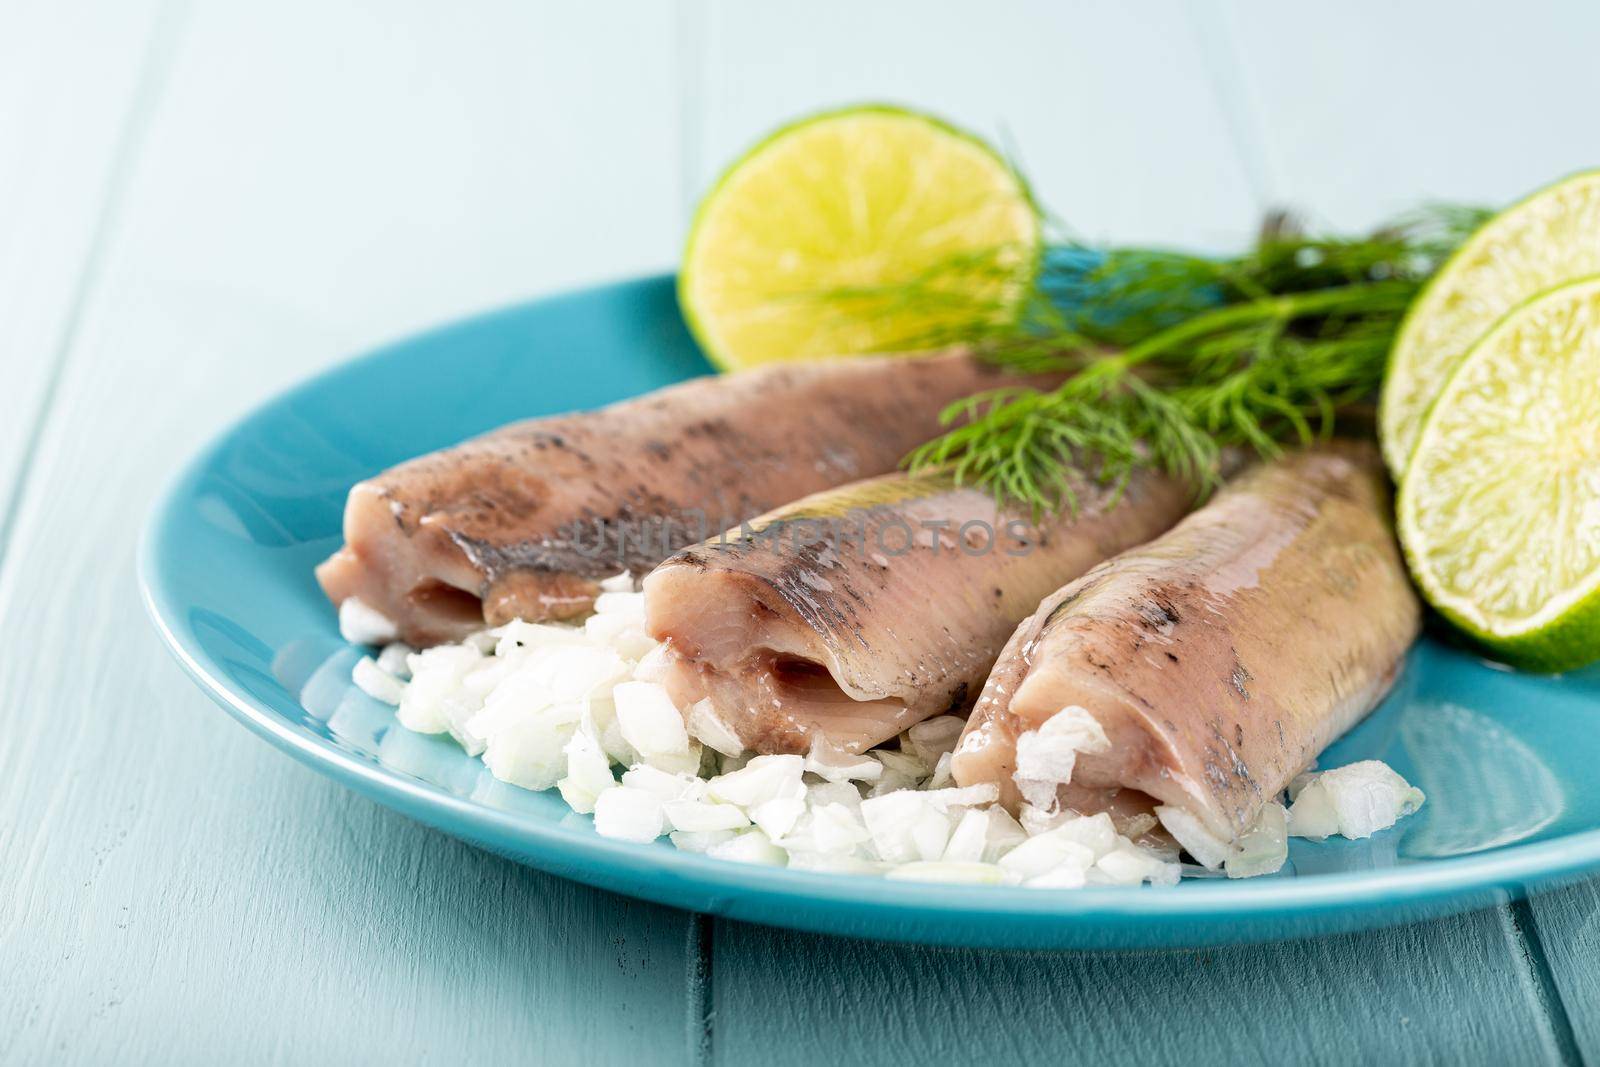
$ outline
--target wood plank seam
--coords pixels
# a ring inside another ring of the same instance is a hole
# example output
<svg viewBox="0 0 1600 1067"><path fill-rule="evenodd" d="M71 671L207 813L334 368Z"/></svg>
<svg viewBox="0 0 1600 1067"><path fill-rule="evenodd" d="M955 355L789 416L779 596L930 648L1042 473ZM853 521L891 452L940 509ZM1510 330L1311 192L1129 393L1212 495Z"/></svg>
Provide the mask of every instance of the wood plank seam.
<svg viewBox="0 0 1600 1067"><path fill-rule="evenodd" d="M79 284L84 307L18 513L0 615L30 646L0 667L0 743L0 928L0 1062L420 1062L464 1058L634 1064L685 1061L685 915L547 876L439 836L290 762L218 712L163 652L136 601L130 531L163 481L232 412L341 356L353 338L394 327L396 313L432 319L592 242L591 230L553 226L549 243L524 256L526 234L496 222L549 199L499 180L507 167L590 170L591 119L517 125L521 114L571 91L618 114L598 146L621 153L666 117L630 96L570 89L584 71L620 85L631 68L670 88L657 47L635 46L628 69L601 70L562 39L601 35L623 10L562 16L507 2L464 21L423 2L384 6L190 4L142 143L128 148L124 201L103 228L103 263L83 282L113 160L146 73L145 46L167 0L140 1L138 25L100 36L95 58L116 57L118 77L95 93L54 94L99 116L92 145L93 173L76 181L71 261L58 256L49 318L30 337L38 375L17 415L31 420ZM460 255L466 231L495 265L416 312L417 301ZM383 262L402 261L366 287L329 284ZM648 214L675 226L676 200L654 198ZM88 0L66 14L98 21L110 7ZM645 145L656 159L670 155L671 140L654 132ZM380 183L391 191L375 208L354 199ZM626 236L606 242L609 256L644 244ZM86 642L109 652L89 663L72 651ZM305 270L308 259L337 260L338 271ZM25 427L17 426L5 459L15 461Z"/></svg>
<svg viewBox="0 0 1600 1067"><path fill-rule="evenodd" d="M1552 970L1535 915L1527 899L1520 899L1510 903L1508 910L1511 930L1533 984L1535 996L1547 1019L1560 1063L1567 1065L1579 1065L1585 1062L1578 1044L1568 1009Z"/></svg>
<svg viewBox="0 0 1600 1067"><path fill-rule="evenodd" d="M716 922L711 916L696 912L691 915L688 931L688 969L687 982L689 1010L687 1014L688 1050L691 1062L698 1064L710 1064L714 1062L715 1043L714 1039L715 1007L713 957Z"/></svg>
<svg viewBox="0 0 1600 1067"><path fill-rule="evenodd" d="M131 104L112 155L84 263L70 301L58 342L54 347L51 367L23 443L16 479L0 513L0 576L5 573L15 526L32 481L33 462L49 422L70 355L76 344L92 294L96 290L111 238L116 231L127 188L150 125L150 120L175 60L178 35L187 13L187 3L166 3L159 11L143 48L143 56Z"/></svg>
<svg viewBox="0 0 1600 1067"><path fill-rule="evenodd" d="M1232 19L1220 0L1186 7L1191 30L1228 132L1241 169L1250 184L1252 197L1262 213L1282 205L1276 202L1280 195L1280 184L1276 181L1262 122Z"/></svg>
<svg viewBox="0 0 1600 1067"><path fill-rule="evenodd" d="M708 12L702 0L682 0L677 8L674 24L678 116L679 196L682 213L682 235L686 235L696 210L699 197L705 191L700 188L706 101L705 86L705 52L703 44L709 25Z"/></svg>

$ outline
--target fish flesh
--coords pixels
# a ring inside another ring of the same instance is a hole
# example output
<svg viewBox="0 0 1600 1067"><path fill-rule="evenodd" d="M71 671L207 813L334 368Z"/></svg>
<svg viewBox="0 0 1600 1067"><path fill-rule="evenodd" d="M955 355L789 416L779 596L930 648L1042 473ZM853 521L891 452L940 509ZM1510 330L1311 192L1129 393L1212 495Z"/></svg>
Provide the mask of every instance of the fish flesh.
<svg viewBox="0 0 1600 1067"><path fill-rule="evenodd" d="M1161 533L1193 506L1194 488L1153 472L1139 472L1122 491L1076 476L1077 510L1033 523L1027 514L1000 508L990 493L957 485L948 474L890 475L815 494L668 559L644 581L647 629L666 646L663 682L679 706L708 712L747 750L763 753L831 752L856 755L933 715L966 712L1010 632L1049 592L1113 554Z"/></svg>
<svg viewBox="0 0 1600 1067"><path fill-rule="evenodd" d="M1055 802L1084 814L1168 805L1190 813L1222 841L1238 841L1262 811L1327 745L1370 712L1388 691L1419 628L1420 610L1395 543L1384 468L1373 446L1339 441L1253 466L1230 481L1215 498L1156 540L1109 560L1053 594L1013 634L983 689L952 759L957 784L996 783L1013 812L1021 800L1015 780L1018 739L1068 708L1084 708L1102 728L1110 746L1080 753Z"/></svg>
<svg viewBox="0 0 1600 1067"><path fill-rule="evenodd" d="M642 573L678 549L805 494L895 469L907 452L940 432L940 409L974 393L1007 385L1046 384L1057 379L1014 377L958 351L917 358L890 356L780 366L693 380L598 410L520 422L388 470L352 488L344 515L344 545L316 571L325 593L338 605L352 596L394 623L400 638L418 647L460 639L486 625L571 618L590 610L601 580L624 569Z"/></svg>

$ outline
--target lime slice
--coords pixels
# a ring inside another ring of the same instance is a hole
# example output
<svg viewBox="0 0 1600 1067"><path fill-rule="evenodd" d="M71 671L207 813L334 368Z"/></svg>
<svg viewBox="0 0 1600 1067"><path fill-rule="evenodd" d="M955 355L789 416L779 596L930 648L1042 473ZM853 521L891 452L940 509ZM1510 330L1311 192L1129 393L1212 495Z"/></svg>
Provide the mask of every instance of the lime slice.
<svg viewBox="0 0 1600 1067"><path fill-rule="evenodd" d="M1485 330L1512 307L1550 287L1600 271L1600 170L1571 176L1532 195L1491 219L1446 262L1410 309L1393 347L1380 406L1379 428L1386 460L1397 477L1403 476L1424 417L1449 375Z"/></svg>
<svg viewBox="0 0 1600 1067"><path fill-rule="evenodd" d="M1039 215L1025 184L1013 168L979 139L926 115L869 105L809 117L774 133L730 167L700 205L691 229L679 279L679 299L688 323L709 358L725 368L917 347L978 317L990 320L1013 317L1038 264Z"/></svg>
<svg viewBox="0 0 1600 1067"><path fill-rule="evenodd" d="M1507 314L1470 350L1442 391L1423 424L1398 501L1399 531L1414 577L1432 605L1511 663L1549 670L1568 669L1600 658L1600 277L1592 277L1542 293Z"/></svg>

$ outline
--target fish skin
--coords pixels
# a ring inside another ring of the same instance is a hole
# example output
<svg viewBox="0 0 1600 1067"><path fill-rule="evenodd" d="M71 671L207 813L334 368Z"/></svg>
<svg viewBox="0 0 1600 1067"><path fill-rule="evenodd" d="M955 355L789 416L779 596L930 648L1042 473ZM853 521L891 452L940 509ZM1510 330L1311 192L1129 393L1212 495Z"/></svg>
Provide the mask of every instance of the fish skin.
<svg viewBox="0 0 1600 1067"><path fill-rule="evenodd" d="M1198 815L1215 834L1232 841L1326 746L1369 713L1389 690L1420 627L1420 609L1393 537L1387 480L1376 449L1363 443L1338 442L1255 465L1228 483L1213 500L1154 541L1109 560L1044 600L1012 636L988 680L954 754L951 771L958 785L996 782L1013 811L1020 800L1013 779L1017 737L1069 706L1082 706L1100 722L1112 744L1104 754L1079 753L1071 784L1058 791L1058 802L1085 813L1102 810L1135 790Z"/></svg>
<svg viewBox="0 0 1600 1067"><path fill-rule="evenodd" d="M345 545L316 570L321 585L334 604L354 595L397 623L402 640L420 646L460 639L473 631L519 618L535 621L570 618L590 611L600 580L625 568L640 574L677 549L808 493L895 469L907 452L940 432L939 411L955 400L1003 385L1048 385L1059 378L1017 378L956 351L922 357L888 356L778 366L693 380L598 410L519 422L448 449L413 459L353 487L344 518ZM642 533L601 545L596 529Z"/></svg>
<svg viewBox="0 0 1600 1067"><path fill-rule="evenodd" d="M644 582L647 629L670 649L666 683L681 707L706 698L749 751L805 753L819 734L834 748L858 753L933 715L965 712L1009 634L1043 596L1102 560L1169 528L1194 501L1194 489L1152 472L1135 473L1113 508L1114 489L1077 478L1080 509L1033 524L1024 513L1000 509L991 493L956 485L947 474L891 475L812 495L709 542L686 549L661 564ZM856 539L805 525L843 516ZM773 529L787 536L774 544Z"/></svg>

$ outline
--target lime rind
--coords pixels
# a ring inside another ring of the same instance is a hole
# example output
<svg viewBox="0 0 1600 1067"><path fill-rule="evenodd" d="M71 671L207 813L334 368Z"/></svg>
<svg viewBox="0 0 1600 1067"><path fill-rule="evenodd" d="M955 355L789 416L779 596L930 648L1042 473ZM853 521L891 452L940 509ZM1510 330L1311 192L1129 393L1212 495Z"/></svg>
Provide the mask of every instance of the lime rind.
<svg viewBox="0 0 1600 1067"><path fill-rule="evenodd" d="M1600 658L1600 277L1599 273L1547 289L1518 304L1494 323L1456 366L1424 420L1398 500L1398 531L1411 569L1425 596L1445 617L1510 664L1542 670L1568 670Z"/></svg>
<svg viewBox="0 0 1600 1067"><path fill-rule="evenodd" d="M828 346L824 351L801 350L793 352L742 352L729 345L714 320L728 312L709 312L702 306L700 242L709 230L709 219L725 206L730 189L737 194L736 182L758 168L766 154L783 148L791 138L815 135L829 124L881 117L922 127L949 146L972 152L992 174L1006 178L998 200L1009 211L1024 210L1028 221L1025 231L990 244L1016 259L1005 266L1015 274L1007 289L1019 306L1037 272L1042 254L1042 214L1026 180L1010 162L980 138L937 117L892 104L874 103L832 109L807 116L775 129L725 169L701 201L692 220L678 281L678 300L687 325L707 357L725 371L790 358L808 358L882 350L882 344ZM769 308L754 308L753 314L785 314L781 301L774 300ZM873 281L891 285L907 280L894 275ZM819 321L816 332L826 335L827 327ZM797 227L802 234L808 220L800 219Z"/></svg>
<svg viewBox="0 0 1600 1067"><path fill-rule="evenodd" d="M1479 336L1508 310L1531 296L1570 279L1600 271L1600 169L1567 176L1524 197L1483 225L1445 262L1413 302L1401 325L1394 342L1379 411L1380 438L1385 458L1397 480L1403 479L1423 421L1444 385ZM1549 220L1540 214L1569 207L1573 201L1593 215L1594 226L1586 239L1551 239L1548 224L1544 234L1530 237L1528 231ZM1498 256L1484 258L1491 245L1500 247ZM1560 259L1543 254L1556 249L1565 251ZM1511 284L1504 274L1521 273Z"/></svg>

